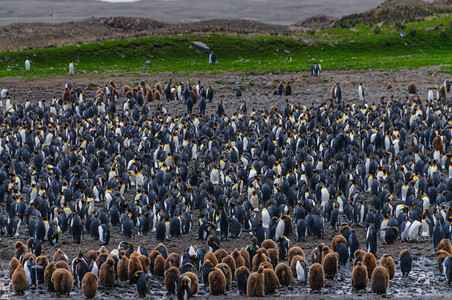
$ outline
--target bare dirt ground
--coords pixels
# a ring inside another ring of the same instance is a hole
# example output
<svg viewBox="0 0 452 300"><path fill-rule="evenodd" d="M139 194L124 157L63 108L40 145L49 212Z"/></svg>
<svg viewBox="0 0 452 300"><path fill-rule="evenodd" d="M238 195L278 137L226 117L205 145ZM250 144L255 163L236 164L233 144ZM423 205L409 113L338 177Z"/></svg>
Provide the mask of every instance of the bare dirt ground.
<svg viewBox="0 0 452 300"><path fill-rule="evenodd" d="M213 114L220 99L224 100L226 111L229 115L236 111L242 99L235 99L232 89L240 85L246 86L242 97L247 101L248 109L268 109L273 105L284 107L284 98L272 95L274 85L282 80L292 82L295 94L287 97L291 104L316 105L329 101L331 84L341 82L344 102L360 104L357 98L357 84L362 82L367 94L367 101L372 104L381 100L380 96L405 98L408 94L406 87L411 80L418 84L420 97L426 98L428 88L441 84L448 75L438 72L440 68L434 67L415 70L393 72L365 71L324 72L320 77L312 77L298 73L274 74L258 74L228 73L215 75L194 73L138 75L107 78L103 75L85 75L65 76L28 80L24 78L2 79L1 86L10 89L13 102L23 102L29 99L32 103L42 99L50 100L52 96L61 97L65 82L71 82L73 87L82 87L87 97L93 97L97 86L101 86L113 79L119 87L143 80L148 83L160 82L165 83L170 76L176 81L187 82L188 78L194 85L199 79L204 86L210 84L215 91L213 102L208 104L207 113ZM390 283L387 297L446 298L452 297L452 293L444 278L437 271L436 260L431 241L427 240L416 243L403 243L399 241L395 245L385 246L378 240L378 258L388 252L396 262L396 276ZM338 275L334 280L327 280L324 288L321 293L312 293L308 287L297 284L278 289L272 298L308 296L315 299L336 298L373 299L378 297L369 290L359 292L353 291L350 286L351 262L341 268ZM18 238L4 237L0 244L0 258L2 259L0 275L0 289L2 298L10 298L13 293L9 291L10 281L7 274L8 262L14 252L14 243L18 240L27 241L28 233L23 225ZM51 257L57 248L63 249L71 259L82 249L86 250L100 248L100 243L85 235L81 245L73 245L70 236L62 234L56 246L43 245L43 254ZM191 233L176 239L171 239L165 242L169 252L181 253L186 246L195 244L206 247L205 242L196 240L198 227L196 221ZM135 298L134 287L126 283L120 283L112 290L99 289L98 298ZM301 246L308 258L312 249L320 242L330 245L332 237L336 234L327 225L324 239L318 241L309 236L305 242L297 242L294 236L289 237L293 245ZM398 253L405 248L409 248L414 258L413 270L408 278L402 278L398 265ZM239 238L221 242L221 246L228 251L248 245L251 240L250 234L243 233ZM201 283L200 291L193 299L217 298L241 298L234 283L225 296L212 297ZM171 114L185 114L185 107L179 102L154 101L150 103L151 110L163 103ZM144 236L136 235L129 241L136 246L143 245L150 252L157 244L154 235ZM166 297L166 292L162 287L162 279L152 277L151 282L151 299L162 299ZM24 298L37 297L41 299L60 298L57 294L47 292L45 287L40 287L36 290L28 290ZM119 228L111 227L111 239L108 250L115 248L123 238ZM361 249L365 247L365 228L353 226L357 232L361 243ZM79 288L75 286L70 298L79 298L83 297ZM395 88L388 91L385 86L390 81ZM193 221L197 220L198 211L193 211Z"/></svg>

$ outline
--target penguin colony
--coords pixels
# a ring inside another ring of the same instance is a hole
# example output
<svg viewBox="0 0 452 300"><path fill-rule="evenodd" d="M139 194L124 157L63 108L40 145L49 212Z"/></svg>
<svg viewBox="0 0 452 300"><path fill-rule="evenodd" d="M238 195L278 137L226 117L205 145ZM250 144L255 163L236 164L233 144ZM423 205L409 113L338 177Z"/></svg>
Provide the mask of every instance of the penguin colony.
<svg viewBox="0 0 452 300"><path fill-rule="evenodd" d="M448 282L452 281L452 248L450 241L452 230L452 180L450 115L452 107L446 97L421 103L414 98L392 99L376 104L351 105L340 102L340 87L336 84L333 95L337 102L316 107L294 106L288 101L283 109L273 107L269 112L254 110L248 115L245 100L235 114L171 116L161 104L152 113L146 102L158 99L153 95L162 94L169 100L187 101L207 97L200 83L179 99L178 93L188 89L174 86L170 81L164 89L159 83L152 88L143 82L137 88L123 87L122 111L116 108L120 93L112 81L93 98L87 98L82 91L67 84L62 99L53 98L48 106L45 102L20 104L10 103L0 116L2 132L1 147L0 195L4 208L0 213L1 234L5 237L29 235L26 244L17 241L15 253L8 266L13 291L20 295L31 286L46 285L48 289L66 295L77 287L88 297L95 297L99 285L107 289L114 288L120 280L135 286L137 296L146 296L153 277L162 277L168 294L177 294L178 299L188 299L198 292L200 281L213 295L226 294L235 280L240 291L249 296L263 296L290 284L308 285L313 290L323 289L326 280L335 278L339 265L352 264L351 283L356 290L369 288L376 293L386 293L395 274L395 261L390 255L377 253L378 245L430 239L438 256L438 268ZM84 239L99 241L100 250L82 251L71 261L60 248L50 259L42 254L42 242L57 246L60 234L69 235L73 243L78 244ZM161 243L149 253L145 247L122 242L114 249L108 250L111 227L118 227L126 240L139 233L147 240ZM197 236L202 246L188 245L183 253L169 253L163 242L191 232L194 221L198 224ZM337 233L330 246L320 243L312 250L309 264L301 247L293 245L295 239L301 246L310 235L315 239L324 239L324 226L329 226ZM228 252L221 248L222 241L248 233L254 236L250 245ZM413 265L410 250L404 249L398 258L401 274L408 277ZM366 241L359 241L354 228L366 227ZM199 212L198 220L192 221L193 211ZM411 82L408 91L418 90Z"/></svg>

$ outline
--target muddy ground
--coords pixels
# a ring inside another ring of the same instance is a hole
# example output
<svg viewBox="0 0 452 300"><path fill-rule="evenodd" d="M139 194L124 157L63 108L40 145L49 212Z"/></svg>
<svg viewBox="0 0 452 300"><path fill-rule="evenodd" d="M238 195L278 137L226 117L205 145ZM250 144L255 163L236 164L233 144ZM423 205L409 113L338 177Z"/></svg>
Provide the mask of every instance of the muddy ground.
<svg viewBox="0 0 452 300"><path fill-rule="evenodd" d="M215 91L213 103L208 104L207 113L213 114L220 99L224 100L226 111L229 115L236 111L242 99L235 99L232 89L241 85L246 87L242 96L247 102L248 109L268 109L273 105L284 106L284 98L272 95L275 84L282 80L291 81L294 87L294 95L286 97L292 104L317 105L329 101L331 85L336 82L341 83L344 102L360 104L357 98L357 84L362 82L367 94L367 101L371 103L380 101L381 96L389 97L392 95L403 98L407 96L407 84L412 81L418 84L420 96L425 99L429 87L439 86L449 74L440 73L437 67L416 70L392 72L366 71L325 72L319 77L312 77L299 73L275 74L256 74L230 73L210 75L192 73L121 76L107 78L103 75L77 75L28 80L21 78L0 80L0 88L7 87L11 92L13 101L22 102L29 100L33 102L43 99L50 100L52 96L61 97L65 82L71 82L73 87L82 87L87 97L92 97L98 86L103 86L110 80L114 80L119 87L144 80L148 83L166 82L171 75L173 80L186 82L188 78L193 84L200 80L205 87L210 84ZM384 246L379 239L377 256L381 257L385 253L389 253L396 261L396 276L390 283L387 297L448 298L452 297L452 291L443 277L439 275L431 240L427 240L416 243L404 243L397 241L396 245ZM307 295L316 299L335 298L373 299L378 297L369 290L358 292L352 290L350 285L351 263L340 268L337 278L333 280L326 280L325 288L319 293L312 293L309 287L295 284L289 287L279 288L272 297L293 297ZM19 238L4 237L0 244L1 269L0 274L0 298L17 298L9 289L8 263L14 252L14 243L18 240L26 242L29 232L22 226ZM60 248L65 251L71 260L82 249L87 250L100 248L100 243L88 236L84 237L81 245L74 245L69 235L61 234L59 243L53 247L43 243L43 254L51 257L54 251ZM177 239L169 239L165 243L169 251L181 253L187 245L205 245L205 241L196 241L198 226L195 222L192 232ZM136 298L135 287L125 283L119 283L117 287L111 290L100 289L97 297L101 299L110 298ZM334 232L326 225L325 238L318 241L309 236L305 243L297 242L294 236L290 237L292 245L301 246L308 258L312 249L321 241L330 246ZM398 253L405 248L410 249L413 259L413 269L408 278L402 278L398 264ZM248 245L251 240L250 234L242 233L240 238L223 241L220 245L228 251ZM225 296L212 297L201 283L200 291L193 299L203 299L207 297L216 299L241 298L235 283ZM150 252L157 244L153 235L145 236L136 235L129 241L136 246L143 245ZM166 298L166 292L163 287L162 279L151 277L151 298L156 299ZM185 113L185 107L180 103L175 101L168 104L164 101L150 103L151 111L156 105L163 104L171 114ZM28 290L23 298L39 297L43 299L60 297L54 293L48 293L45 287L40 287L36 290ZM107 249L112 250L124 239L118 227L111 227L111 239ZM365 248L365 228L353 226L357 233L361 243L361 249ZM80 298L84 296L78 287L74 287L71 298ZM390 81L395 88L388 91L385 86ZM193 211L193 221L197 220L198 211Z"/></svg>

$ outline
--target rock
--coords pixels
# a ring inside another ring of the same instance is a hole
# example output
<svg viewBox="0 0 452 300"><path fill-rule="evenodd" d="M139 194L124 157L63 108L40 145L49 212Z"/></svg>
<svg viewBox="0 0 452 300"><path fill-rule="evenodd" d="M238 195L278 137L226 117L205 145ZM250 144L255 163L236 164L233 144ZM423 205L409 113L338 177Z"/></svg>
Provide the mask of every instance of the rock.
<svg viewBox="0 0 452 300"><path fill-rule="evenodd" d="M194 42L193 41L191 45L198 50L206 51L210 51L210 47L208 47L205 43L197 41Z"/></svg>

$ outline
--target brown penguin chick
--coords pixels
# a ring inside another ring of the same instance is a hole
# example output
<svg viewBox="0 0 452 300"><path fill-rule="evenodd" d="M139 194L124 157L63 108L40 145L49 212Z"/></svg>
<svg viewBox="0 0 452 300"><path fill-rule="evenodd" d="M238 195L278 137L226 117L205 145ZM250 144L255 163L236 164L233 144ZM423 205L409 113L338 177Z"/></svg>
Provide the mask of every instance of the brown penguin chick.
<svg viewBox="0 0 452 300"><path fill-rule="evenodd" d="M199 286L199 281L197 275L192 272L186 272L180 275L182 276L184 275L189 277L191 281L190 290L190 297L194 295L198 292Z"/></svg>
<svg viewBox="0 0 452 300"><path fill-rule="evenodd" d="M273 265L270 263L272 262L266 261L262 262L258 267L262 267L261 266L265 268L263 269L269 268L267 269L272 269L273 271Z"/></svg>
<svg viewBox="0 0 452 300"><path fill-rule="evenodd" d="M161 255L160 255L155 258L154 263L153 274L158 277L162 277L164 276L165 268L165 260L163 256Z"/></svg>
<svg viewBox="0 0 452 300"><path fill-rule="evenodd" d="M273 105L275 106L272 106L269 110L268 115L271 117L273 117L273 115L277 114L277 108L278 110L277 106Z"/></svg>
<svg viewBox="0 0 452 300"><path fill-rule="evenodd" d="M242 266L238 268L237 267L235 274L236 279L239 275L246 273L247 273L249 277L250 273L250 272L248 268L245 267L247 266Z"/></svg>
<svg viewBox="0 0 452 300"><path fill-rule="evenodd" d="M341 244L347 244L347 241L344 236L340 235L336 235L332 240L331 244L331 248L333 252L337 252L337 247Z"/></svg>
<svg viewBox="0 0 452 300"><path fill-rule="evenodd" d="M393 279L395 275L395 264L393 258L388 254L384 254L380 260L380 266L382 266L386 268L388 272L389 278L389 280Z"/></svg>
<svg viewBox="0 0 452 300"><path fill-rule="evenodd" d="M368 252L363 256L362 264L365 266L366 266L368 273L368 278L371 278L373 270L377 267L376 259L374 255L372 253Z"/></svg>
<svg viewBox="0 0 452 300"><path fill-rule="evenodd" d="M358 262L362 262L363 258L366 253L366 252L360 249L356 250L354 254L354 258L353 265L356 266Z"/></svg>
<svg viewBox="0 0 452 300"><path fill-rule="evenodd" d="M196 105L197 99L198 101L198 96L196 92L192 90L191 91L190 89L189 96L192 100L194 105L195 103Z"/></svg>
<svg viewBox="0 0 452 300"><path fill-rule="evenodd" d="M155 91L156 90L161 94L163 93L163 89L162 84L158 83L157 82L154 86Z"/></svg>
<svg viewBox="0 0 452 300"><path fill-rule="evenodd" d="M9 263L8 269L9 271L9 278L11 279L14 272L19 265L21 265L19 261L16 257L13 256Z"/></svg>
<svg viewBox="0 0 452 300"><path fill-rule="evenodd" d="M386 268L381 266L377 266L373 271L371 279L371 290L376 293L378 294L382 294L386 293L387 290L389 285L389 275Z"/></svg>
<svg viewBox="0 0 452 300"><path fill-rule="evenodd" d="M368 274L367 269L364 265L363 266L361 261L359 261L355 267L353 269L351 277L351 286L357 290L365 289L367 287L368 283Z"/></svg>
<svg viewBox="0 0 452 300"><path fill-rule="evenodd" d="M17 241L15 244L15 249L14 257L19 260L22 255L28 252L27 246L20 241Z"/></svg>
<svg viewBox="0 0 452 300"><path fill-rule="evenodd" d="M153 274L154 268L154 263L157 256L161 256L161 253L159 251L155 250L154 250L149 254L150 262L150 266L149 266L151 274Z"/></svg>
<svg viewBox="0 0 452 300"><path fill-rule="evenodd" d="M325 256L323 265L324 269L325 276L328 278L335 278L333 277L337 274L338 268L338 259L339 257L337 252L330 252Z"/></svg>
<svg viewBox="0 0 452 300"><path fill-rule="evenodd" d="M99 269L100 269L102 265L109 257L109 255L105 254L100 254L97 258L96 263Z"/></svg>
<svg viewBox="0 0 452 300"><path fill-rule="evenodd" d="M129 275L128 271L129 259L124 254L118 262L117 267L117 271L118 277L120 281L126 281L129 279Z"/></svg>
<svg viewBox="0 0 452 300"><path fill-rule="evenodd" d="M54 271L52 275L51 280L53 282L54 288L55 291L61 294L68 294L72 291L73 285L73 278L71 274L68 270L62 268Z"/></svg>
<svg viewBox="0 0 452 300"><path fill-rule="evenodd" d="M213 295L225 294L226 290L226 278L222 270L219 269L215 267L209 274L208 278L210 293Z"/></svg>
<svg viewBox="0 0 452 300"><path fill-rule="evenodd" d="M217 268L221 270L224 273L226 281L226 289L229 290L232 280L232 272L228 265L224 263L218 263L215 268Z"/></svg>
<svg viewBox="0 0 452 300"><path fill-rule="evenodd" d="M231 271L232 276L233 278L236 270L236 266L235 261L231 255L228 255L222 259L222 263L224 263L228 265Z"/></svg>
<svg viewBox="0 0 452 300"><path fill-rule="evenodd" d="M322 265L324 261L327 254L331 253L332 251L328 246L324 246L322 250Z"/></svg>
<svg viewBox="0 0 452 300"><path fill-rule="evenodd" d="M267 249L267 250L272 248L277 249L277 244L271 239L267 239L265 240L261 243L261 247L265 249Z"/></svg>
<svg viewBox="0 0 452 300"><path fill-rule="evenodd" d="M208 260L213 264L211 265L216 266L218 264L218 260L216 256L211 252L207 252L204 257L204 261Z"/></svg>
<svg viewBox="0 0 452 300"><path fill-rule="evenodd" d="M288 251L288 262L291 263L294 256L298 255L302 257L305 257L304 253L302 249L303 248L301 248L297 246L292 246Z"/></svg>
<svg viewBox="0 0 452 300"><path fill-rule="evenodd" d="M99 254L99 252L95 250L89 250L86 254L86 255L88 259L88 260L93 261L97 261Z"/></svg>
<svg viewBox="0 0 452 300"><path fill-rule="evenodd" d="M154 100L154 96L152 90L149 86L146 86L146 101L148 102L152 102Z"/></svg>
<svg viewBox="0 0 452 300"><path fill-rule="evenodd" d="M128 273L129 279L130 284L136 283L137 278L134 276L136 272L143 272L143 267L139 259L135 256L131 256L129 259L128 269Z"/></svg>
<svg viewBox="0 0 452 300"><path fill-rule="evenodd" d="M65 88L62 94L62 98L63 102L68 103L66 102L70 102L70 90L67 88Z"/></svg>
<svg viewBox="0 0 452 300"><path fill-rule="evenodd" d="M443 265L444 260L451 255L446 251L444 250L440 250L436 252L437 256L437 259L438 269L441 274L444 274Z"/></svg>
<svg viewBox="0 0 452 300"><path fill-rule="evenodd" d="M388 90L393 88L393 87L392 83L388 82L386 86L387 91Z"/></svg>
<svg viewBox="0 0 452 300"><path fill-rule="evenodd" d="M172 253L170 254L169 254L165 262L164 268L164 272L165 271L170 268L170 267L175 266L178 268L180 267L180 255L176 253Z"/></svg>
<svg viewBox="0 0 452 300"><path fill-rule="evenodd" d="M279 281L282 286L289 286L293 281L293 273L290 267L288 266L284 263L280 263L276 266L275 270L276 276L277 276Z"/></svg>
<svg viewBox="0 0 452 300"><path fill-rule="evenodd" d="M138 259L139 253L135 251L131 253L129 257L129 259L133 257L137 257Z"/></svg>
<svg viewBox="0 0 452 300"><path fill-rule="evenodd" d="M278 278L276 274L273 269L266 268L265 267L263 271L264 277L264 285L265 293L272 293L276 290L280 283Z"/></svg>
<svg viewBox="0 0 452 300"><path fill-rule="evenodd" d="M218 261L219 262L220 262L224 259L223 258L229 255L227 251L221 248L219 249L217 249L214 253L214 254L216 257Z"/></svg>
<svg viewBox="0 0 452 300"><path fill-rule="evenodd" d="M56 269L65 269L69 271L70 271L70 270L69 266L67 262L60 260L62 261L57 261L55 264Z"/></svg>
<svg viewBox="0 0 452 300"><path fill-rule="evenodd" d="M443 153L444 147L443 143L442 138L441 136L437 136L433 139L432 143L433 147L441 153ZM440 242L444 240L448 240L449 242L449 248L450 246L450 240L446 239L444 239L440 241Z"/></svg>
<svg viewBox="0 0 452 300"><path fill-rule="evenodd" d="M292 94L293 90L293 89L292 85L288 82L284 85L284 90L285 96L288 96Z"/></svg>
<svg viewBox="0 0 452 300"><path fill-rule="evenodd" d="M274 270L279 262L279 253L278 249L277 249L272 248L267 250L268 256L273 267Z"/></svg>
<svg viewBox="0 0 452 300"><path fill-rule="evenodd" d="M148 273L149 272L150 258L144 255L138 255L138 257L137 257L141 263L143 268L143 272L146 273Z"/></svg>
<svg viewBox="0 0 452 300"><path fill-rule="evenodd" d="M444 99L447 99L447 91L445 86L443 84L440 88L440 93Z"/></svg>
<svg viewBox="0 0 452 300"><path fill-rule="evenodd" d="M231 252L231 255L233 258L235 262L236 268L238 268L244 266L245 266L245 260L243 256L242 255L239 250L235 249Z"/></svg>
<svg viewBox="0 0 452 300"><path fill-rule="evenodd" d="M320 243L316 248L311 251L311 263L322 263L322 249L326 246L322 243Z"/></svg>
<svg viewBox="0 0 452 300"><path fill-rule="evenodd" d="M318 263L313 263L309 269L308 278L308 282L312 290L320 290L324 285L325 276L324 275L324 270L322 265Z"/></svg>
<svg viewBox="0 0 452 300"><path fill-rule="evenodd" d="M103 263L99 270L99 281L102 286L108 289L112 288L114 286L116 278L116 274L114 268L114 259L110 258L104 263Z"/></svg>
<svg viewBox="0 0 452 300"><path fill-rule="evenodd" d="M308 267L308 265L306 261L305 257L303 257L299 255L295 255L292 259L290 263L290 267L292 272L292 274L297 274L296 270L296 266L297 262L301 260L305 262Z"/></svg>
<svg viewBox="0 0 452 300"><path fill-rule="evenodd" d="M410 94L416 94L417 92L417 87L415 83L414 82L410 82L412 83L409 83L407 87L409 95Z"/></svg>
<svg viewBox="0 0 452 300"><path fill-rule="evenodd" d="M167 290L168 294L175 294L176 292L176 287L180 276L180 272L178 268L176 267L172 267L170 268L164 272L164 283Z"/></svg>
<svg viewBox="0 0 452 300"><path fill-rule="evenodd" d="M265 254L264 249L260 248L259 248L254 256L252 261L253 271L255 272L258 270L259 266L262 262L268 261L267 255Z"/></svg>
<svg viewBox="0 0 452 300"><path fill-rule="evenodd" d="M161 100L161 93L157 90L155 90L154 95L154 100L158 100L157 101Z"/></svg>
<svg viewBox="0 0 452 300"><path fill-rule="evenodd" d="M54 254L53 257L53 261L56 262L61 260L65 260L66 262L69 260L65 259L62 259L65 257L65 253L59 248Z"/></svg>
<svg viewBox="0 0 452 300"><path fill-rule="evenodd" d="M12 287L15 293L19 294L20 295L28 288L28 284L27 277L26 273L21 264L20 266L20 263L14 271L11 278L12 282Z"/></svg>
<svg viewBox="0 0 452 300"><path fill-rule="evenodd" d="M265 294L265 284L264 273L263 275L264 267L260 267L257 272L251 273L248 279L247 286L247 296L250 297L263 297Z"/></svg>
<svg viewBox="0 0 452 300"><path fill-rule="evenodd" d="M81 289L86 298L93 298L96 296L98 288L98 278L95 274L91 272L87 272L84 276L82 280L81 287Z"/></svg>
<svg viewBox="0 0 452 300"><path fill-rule="evenodd" d="M45 269L44 274L44 282L48 289L52 291L54 290L54 286L51 280L53 272L57 269L54 262L50 262Z"/></svg>
<svg viewBox="0 0 452 300"><path fill-rule="evenodd" d="M98 251L99 254L105 254L109 255L109 251L108 250L105 246L101 246L101 247Z"/></svg>
<svg viewBox="0 0 452 300"><path fill-rule="evenodd" d="M249 269L251 268L251 264L249 252L244 249L241 249L240 252L245 261L245 266Z"/></svg>
<svg viewBox="0 0 452 300"><path fill-rule="evenodd" d="M125 85L123 88L123 96L126 96L127 93L131 91L131 87L129 85Z"/></svg>

